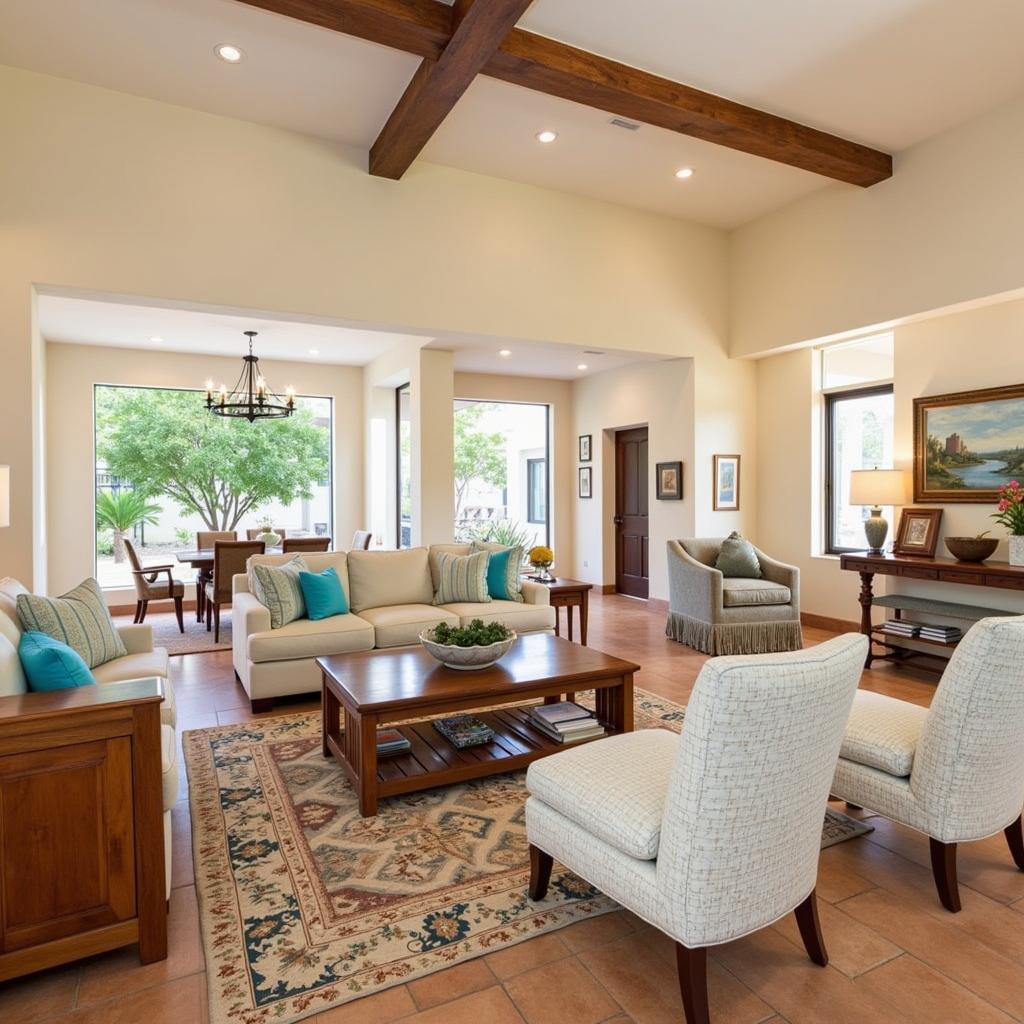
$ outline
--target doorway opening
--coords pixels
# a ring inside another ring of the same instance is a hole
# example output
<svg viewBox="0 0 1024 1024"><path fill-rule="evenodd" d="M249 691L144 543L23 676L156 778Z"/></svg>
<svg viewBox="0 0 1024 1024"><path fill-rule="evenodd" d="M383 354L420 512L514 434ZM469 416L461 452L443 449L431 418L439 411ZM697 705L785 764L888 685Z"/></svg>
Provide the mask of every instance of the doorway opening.
<svg viewBox="0 0 1024 1024"><path fill-rule="evenodd" d="M616 431L615 436L615 583L617 593L647 600L649 594L649 529L648 428L645 426Z"/></svg>

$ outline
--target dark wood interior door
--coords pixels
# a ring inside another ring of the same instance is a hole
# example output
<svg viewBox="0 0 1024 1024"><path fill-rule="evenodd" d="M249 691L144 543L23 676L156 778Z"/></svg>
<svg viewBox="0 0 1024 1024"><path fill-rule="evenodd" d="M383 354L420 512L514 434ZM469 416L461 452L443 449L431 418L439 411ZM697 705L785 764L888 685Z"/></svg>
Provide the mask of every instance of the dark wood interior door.
<svg viewBox="0 0 1024 1024"><path fill-rule="evenodd" d="M620 431L616 435L616 503L615 507L616 553L616 589L619 593L646 599L649 593L649 541L648 478L648 429L644 427Z"/></svg>

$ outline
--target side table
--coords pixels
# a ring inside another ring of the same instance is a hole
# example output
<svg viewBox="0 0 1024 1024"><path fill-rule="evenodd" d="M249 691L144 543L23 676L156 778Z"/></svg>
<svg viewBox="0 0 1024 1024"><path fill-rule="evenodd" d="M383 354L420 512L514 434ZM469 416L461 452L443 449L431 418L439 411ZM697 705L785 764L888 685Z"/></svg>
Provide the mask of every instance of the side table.
<svg viewBox="0 0 1024 1024"><path fill-rule="evenodd" d="M548 587L550 594L550 604L555 610L555 635L561 637L559 609L566 609L567 639L572 642L574 638L573 608L579 608L580 642L583 646L587 645L588 616L589 606L589 593L593 588L593 584L567 578L556 577L542 584ZM533 582L540 582L530 577Z"/></svg>

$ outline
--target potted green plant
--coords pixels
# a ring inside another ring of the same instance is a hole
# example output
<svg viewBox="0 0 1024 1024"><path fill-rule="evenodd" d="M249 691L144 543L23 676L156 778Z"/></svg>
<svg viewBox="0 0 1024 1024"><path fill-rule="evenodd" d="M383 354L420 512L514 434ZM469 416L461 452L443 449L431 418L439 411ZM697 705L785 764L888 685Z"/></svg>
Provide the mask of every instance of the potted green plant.
<svg viewBox="0 0 1024 1024"><path fill-rule="evenodd" d="M424 648L436 659L447 667L460 670L470 670L486 668L494 664L510 650L516 639L516 633L501 622L486 622L476 617L465 628L442 623L420 634L419 638Z"/></svg>
<svg viewBox="0 0 1024 1024"><path fill-rule="evenodd" d="M991 517L1010 530L1009 547L1009 561L1011 565L1024 566L1024 491L1017 480L1012 480L1009 484L1000 486L997 509Z"/></svg>

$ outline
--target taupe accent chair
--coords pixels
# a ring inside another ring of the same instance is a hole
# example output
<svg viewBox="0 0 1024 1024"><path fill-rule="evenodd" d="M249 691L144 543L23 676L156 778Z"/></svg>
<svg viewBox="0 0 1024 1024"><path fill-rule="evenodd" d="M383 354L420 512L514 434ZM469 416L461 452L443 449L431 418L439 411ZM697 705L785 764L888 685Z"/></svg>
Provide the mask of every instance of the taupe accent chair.
<svg viewBox="0 0 1024 1024"><path fill-rule="evenodd" d="M282 553L286 554L294 552L326 552L330 550L331 544L331 538L326 536L315 537L285 538L283 542Z"/></svg>
<svg viewBox="0 0 1024 1024"><path fill-rule="evenodd" d="M246 535L248 540L251 541L258 539L265 531L262 527L246 529ZM286 537L286 530L283 528L273 527L271 532L275 533L283 539Z"/></svg>
<svg viewBox="0 0 1024 1024"><path fill-rule="evenodd" d="M1021 825L1024 802L1024 693L1020 667L1024 660L1024 616L985 618L974 625L955 649L928 709L874 692L858 691L848 723L832 787L833 794L854 806L865 807L928 836L933 874L940 902L953 914L961 910L956 867L958 843L982 839L1003 831L1016 867L1024 872L1024 832Z"/></svg>
<svg viewBox="0 0 1024 1024"><path fill-rule="evenodd" d="M792 651L802 648L799 596L799 569L775 560L755 547L763 574L761 579L727 578L715 567L724 538L692 538L669 541L667 547L669 575L670 607L665 635L710 655L755 654Z"/></svg>
<svg viewBox="0 0 1024 1024"><path fill-rule="evenodd" d="M371 531L357 530L354 534L351 546L351 550L369 550L372 540L373 535Z"/></svg>
<svg viewBox="0 0 1024 1024"><path fill-rule="evenodd" d="M205 550L212 549L217 541L237 541L237 533L233 531L199 531L196 535L196 546L198 550ZM205 594L206 586L212 577L211 573L204 569L198 569L195 577L197 605L197 622L203 622L205 618Z"/></svg>
<svg viewBox="0 0 1024 1024"><path fill-rule="evenodd" d="M183 634L183 605L184 583L174 578L172 574L173 565L165 564L144 567L132 542L125 537L124 545L130 564L137 597L137 603L134 621L135 625L144 622L149 601L154 600L173 600L179 629Z"/></svg>
<svg viewBox="0 0 1024 1024"><path fill-rule="evenodd" d="M214 559L213 578L206 584L205 595L206 625L208 633L213 625L215 642L219 643L220 611L221 606L232 603L232 582L235 574L245 574L248 560L252 555L262 555L265 551L265 544L261 541L219 541L214 544Z"/></svg>

